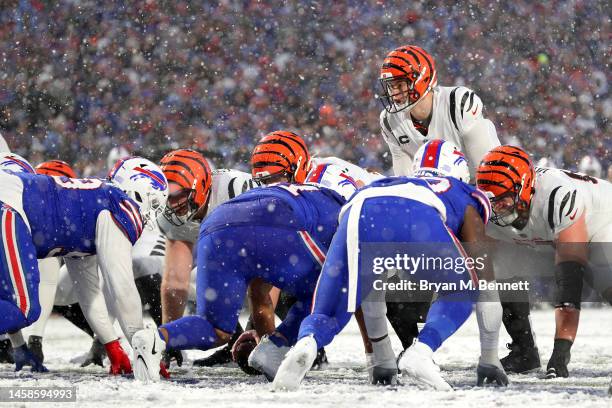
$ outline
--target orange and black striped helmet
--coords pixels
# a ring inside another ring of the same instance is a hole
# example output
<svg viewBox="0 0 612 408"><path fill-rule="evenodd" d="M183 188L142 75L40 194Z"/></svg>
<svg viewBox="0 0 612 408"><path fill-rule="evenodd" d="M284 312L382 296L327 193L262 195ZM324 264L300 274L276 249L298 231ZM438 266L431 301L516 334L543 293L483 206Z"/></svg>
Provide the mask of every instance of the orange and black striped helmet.
<svg viewBox="0 0 612 408"><path fill-rule="evenodd" d="M484 156L477 170L476 179L478 187L489 195L492 203L494 215L491 220L501 226L512 225L521 229L527 221L532 198L534 193L535 173L534 167L528 154L519 147L506 145L494 148ZM513 205L502 212L496 209L496 202L512 198Z"/></svg>
<svg viewBox="0 0 612 408"><path fill-rule="evenodd" d="M379 96L386 110L392 114L413 106L429 93L437 84L437 74L433 57L420 47L412 45L405 45L395 49L386 56L381 67L379 79L384 92Z"/></svg>
<svg viewBox="0 0 612 408"><path fill-rule="evenodd" d="M207 204L210 195L212 182L212 173L209 164L202 154L190 149L178 149L167 154L161 159L160 167L168 181L170 189L168 204L166 208L165 214L169 221L176 225L181 225L192 217L201 207ZM171 201L178 195L186 197L178 206Z"/></svg>
<svg viewBox="0 0 612 408"><path fill-rule="evenodd" d="M276 179L280 176L287 176L292 183L303 183L305 180L311 165L311 158L305 143L301 137L294 133L287 131L276 131L268 134L260 140L254 149L251 157L252 175L255 180L265 184L268 181Z"/></svg>
<svg viewBox="0 0 612 408"><path fill-rule="evenodd" d="M70 178L78 178L75 172L68 163L60 160L50 160L39 164L35 169L37 174L42 174L52 176L64 176Z"/></svg>

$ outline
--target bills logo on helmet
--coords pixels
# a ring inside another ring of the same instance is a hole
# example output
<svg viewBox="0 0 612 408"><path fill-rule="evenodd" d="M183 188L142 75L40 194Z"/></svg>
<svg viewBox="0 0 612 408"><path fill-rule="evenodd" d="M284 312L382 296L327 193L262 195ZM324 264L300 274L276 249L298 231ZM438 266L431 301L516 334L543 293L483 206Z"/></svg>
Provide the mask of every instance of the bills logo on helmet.
<svg viewBox="0 0 612 408"><path fill-rule="evenodd" d="M160 173L153 170L148 170L141 167L135 167L134 170L136 173L129 177L133 181L142 178L147 178L151 180L153 188L160 191L164 191L167 189L167 185L164 176Z"/></svg>
<svg viewBox="0 0 612 408"><path fill-rule="evenodd" d="M456 159L453 164L456 165L457 165L462 162L463 162L467 163L467 159L466 159L464 154L460 151L455 148L455 149L453 152L453 154L458 156Z"/></svg>
<svg viewBox="0 0 612 408"><path fill-rule="evenodd" d="M10 171L20 173L35 173L34 168L22 157L18 155L11 153L8 153L0 155L0 170Z"/></svg>
<svg viewBox="0 0 612 408"><path fill-rule="evenodd" d="M359 187L356 181L350 176L344 172L343 171L340 175L340 176L343 180L338 184L341 186L347 185L351 185L356 188L358 188Z"/></svg>

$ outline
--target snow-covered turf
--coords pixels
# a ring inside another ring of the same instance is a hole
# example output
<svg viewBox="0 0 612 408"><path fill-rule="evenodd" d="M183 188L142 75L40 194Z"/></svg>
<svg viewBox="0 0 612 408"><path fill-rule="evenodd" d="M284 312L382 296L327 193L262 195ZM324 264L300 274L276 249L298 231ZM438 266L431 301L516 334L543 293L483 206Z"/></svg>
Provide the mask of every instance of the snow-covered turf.
<svg viewBox="0 0 612 408"><path fill-rule="evenodd" d="M330 364L326 370L309 374L299 391L290 393L273 393L263 377L249 377L235 367L204 369L191 369L191 361L208 353L189 350L184 368L174 369L171 380L149 385L138 384L133 378L108 376L105 369L98 367L80 368L70 360L89 349L90 339L59 317L50 320L44 345L48 374L33 374L28 371L14 373L11 365L0 365L0 386L77 386L78 407L124 406L179 407L247 407L255 405L276 406L310 406L433 407L442 406L499 407L512 406L535 407L561 406L568 407L612 407L612 398L606 395L612 374L612 307L598 309L586 309L582 312L578 339L573 347L570 379L542 380L542 372L525 375L510 375L511 385L508 389L489 387L483 389L475 388L475 365L479 350L478 332L474 315L435 355L448 381L455 387L455 392L438 392L422 388L406 380L398 387L377 387L366 384L367 375L363 367L364 356L358 329L354 322L327 348ZM532 317L544 365L551 353L554 322L552 310L533 311ZM502 346L509 340L504 332L501 339ZM394 338L396 351L400 351L399 342Z"/></svg>

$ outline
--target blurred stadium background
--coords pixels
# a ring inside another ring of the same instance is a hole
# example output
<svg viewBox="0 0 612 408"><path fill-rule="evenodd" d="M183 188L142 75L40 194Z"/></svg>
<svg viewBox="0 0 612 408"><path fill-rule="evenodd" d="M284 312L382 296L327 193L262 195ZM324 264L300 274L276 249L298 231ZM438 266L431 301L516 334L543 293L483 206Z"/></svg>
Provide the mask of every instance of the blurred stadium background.
<svg viewBox="0 0 612 408"><path fill-rule="evenodd" d="M167 150L187 146L204 152L218 167L248 169L248 158L255 141L269 131L287 127L306 136L317 154L338 156L362 166L387 170L390 166L389 152L380 134L378 116L382 105L374 98L379 89L377 77L382 58L391 49L405 43L419 44L436 58L440 85L464 84L478 92L485 104L485 115L495 123L502 143L519 143L537 158L549 157L559 166L573 170L584 155L593 155L601 161L604 173L610 168L612 140L609 136L612 102L610 98L610 9L608 1L427 1L417 2L395 1L174 1L8 0L0 3L0 130L13 150L36 163L55 157L74 164L80 176L104 175L110 150L142 154L156 160Z"/></svg>

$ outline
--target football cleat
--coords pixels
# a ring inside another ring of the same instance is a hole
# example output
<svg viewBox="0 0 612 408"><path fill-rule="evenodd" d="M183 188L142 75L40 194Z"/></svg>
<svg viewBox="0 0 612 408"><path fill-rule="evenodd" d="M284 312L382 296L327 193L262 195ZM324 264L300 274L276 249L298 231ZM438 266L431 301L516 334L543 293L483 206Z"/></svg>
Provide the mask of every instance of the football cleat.
<svg viewBox="0 0 612 408"><path fill-rule="evenodd" d="M30 335L28 341L28 347L29 349L36 357L42 364L44 361L44 356L42 348L42 337L40 336Z"/></svg>
<svg viewBox="0 0 612 408"><path fill-rule="evenodd" d="M253 350L249 356L248 361L249 366L263 373L266 378L270 381L273 381L282 362L285 356L290 349L286 344L286 341L273 333L272 334L263 336L260 342Z"/></svg>
<svg viewBox="0 0 612 408"><path fill-rule="evenodd" d="M522 374L537 370L541 367L540 359L537 347L522 348L512 343L506 344L510 352L508 355L500 360L504 370L508 373Z"/></svg>
<svg viewBox="0 0 612 408"><path fill-rule="evenodd" d="M399 362L398 367L402 373L418 381L441 391L452 391L452 387L444 380L440 373L440 369L433 360L433 350L427 345L417 341L406 351Z"/></svg>
<svg viewBox="0 0 612 408"><path fill-rule="evenodd" d="M15 362L14 361L12 353L12 348L11 343L9 339L3 339L5 340L0 340L0 364L3 363L7 363L11 364Z"/></svg>
<svg viewBox="0 0 612 408"><path fill-rule="evenodd" d="M328 363L328 359L326 353L325 348L320 348L317 352L317 356L315 360L311 369L315 371L322 370L323 370L327 367Z"/></svg>
<svg viewBox="0 0 612 408"><path fill-rule="evenodd" d="M15 363L15 371L21 371L23 367L27 365L31 367L31 372L48 372L48 370L38 358L38 357L31 352L28 348L24 343L23 345L19 347L13 348L13 355Z"/></svg>
<svg viewBox="0 0 612 408"><path fill-rule="evenodd" d="M135 333L132 339L132 345L134 352L133 358L134 362L134 375L137 380L145 383L152 382L156 382L160 380L160 364L162 356L162 352L166 346L165 342L160 336L157 329L144 329Z"/></svg>
<svg viewBox="0 0 612 408"><path fill-rule="evenodd" d="M301 339L288 351L277 372L273 382L273 389L279 391L287 391L296 390L311 367L317 355L317 343L312 335Z"/></svg>

